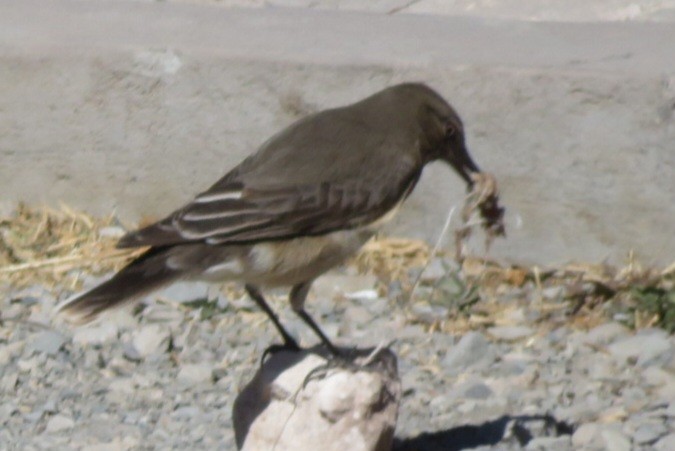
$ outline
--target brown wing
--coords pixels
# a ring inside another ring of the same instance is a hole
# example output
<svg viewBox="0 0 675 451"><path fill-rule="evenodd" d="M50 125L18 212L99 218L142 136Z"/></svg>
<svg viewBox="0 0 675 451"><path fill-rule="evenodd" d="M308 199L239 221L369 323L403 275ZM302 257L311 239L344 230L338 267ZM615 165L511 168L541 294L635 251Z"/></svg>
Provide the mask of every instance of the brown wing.
<svg viewBox="0 0 675 451"><path fill-rule="evenodd" d="M399 203L410 191L419 178L420 171L411 165L401 164L392 172L379 176L373 175L370 179L285 187L248 188L241 180L224 178L207 191L199 195L190 203L161 221L135 232L131 232L120 240L118 247L161 246L201 241L211 244L237 244L323 234L338 230L356 228L374 222Z"/></svg>

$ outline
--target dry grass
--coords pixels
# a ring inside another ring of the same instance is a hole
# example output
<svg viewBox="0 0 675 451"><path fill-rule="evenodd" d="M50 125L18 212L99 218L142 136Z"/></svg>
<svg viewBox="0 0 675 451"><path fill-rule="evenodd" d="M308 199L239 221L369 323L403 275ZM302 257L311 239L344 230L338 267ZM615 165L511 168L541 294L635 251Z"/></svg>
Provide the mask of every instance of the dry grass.
<svg viewBox="0 0 675 451"><path fill-rule="evenodd" d="M514 265L506 266L499 263L462 255L460 272L449 271L446 277L456 277L464 290L463 296L476 295L470 290L479 289L480 304L469 303L469 308L450 319L440 321L438 327L459 332L466 329L499 323L509 306L493 301L509 290L526 286L530 287L542 311L565 308L569 310L569 323L585 328L606 320L606 305L611 304L624 305L632 317L628 322L635 327L659 326L675 332L675 263L664 269L644 268L631 256L624 267L616 268L609 265L576 263L554 268L527 267ZM64 206L58 209L43 207L34 209L20 204L11 217L0 218L0 285L19 287L39 284L49 289L78 289L81 274L103 274L120 268L144 250L116 249L115 244L124 228L113 216L95 218ZM412 290L415 281L409 280L410 270L423 268L432 256L432 250L424 241L389 237L378 237L367 244L351 263L363 272L375 273L383 281L401 281L404 289ZM556 286L565 286L565 298L547 305L542 299L541 290Z"/></svg>
<svg viewBox="0 0 675 451"><path fill-rule="evenodd" d="M120 227L112 216L101 218L95 218L65 206L55 209L45 207L33 208L20 204L11 217L0 219L0 282L19 287L35 284L40 284L51 289L56 286L67 287L71 289L77 288L81 271L85 271L92 274L100 274L121 268L127 261L137 255L143 250L115 249L116 238L100 233L107 228Z"/></svg>

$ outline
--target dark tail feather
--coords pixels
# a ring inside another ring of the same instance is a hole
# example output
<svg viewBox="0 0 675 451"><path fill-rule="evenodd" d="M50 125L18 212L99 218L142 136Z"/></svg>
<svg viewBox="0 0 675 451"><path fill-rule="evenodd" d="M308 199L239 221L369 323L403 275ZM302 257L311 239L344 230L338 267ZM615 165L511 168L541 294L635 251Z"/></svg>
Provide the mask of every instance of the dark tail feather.
<svg viewBox="0 0 675 451"><path fill-rule="evenodd" d="M58 308L58 312L65 313L72 321L80 323L86 323L96 319L101 312L135 300L141 296L157 289L173 281L183 275L182 271L170 268L166 265L167 255L166 248L151 248L116 274L109 280L86 292L63 302Z"/></svg>

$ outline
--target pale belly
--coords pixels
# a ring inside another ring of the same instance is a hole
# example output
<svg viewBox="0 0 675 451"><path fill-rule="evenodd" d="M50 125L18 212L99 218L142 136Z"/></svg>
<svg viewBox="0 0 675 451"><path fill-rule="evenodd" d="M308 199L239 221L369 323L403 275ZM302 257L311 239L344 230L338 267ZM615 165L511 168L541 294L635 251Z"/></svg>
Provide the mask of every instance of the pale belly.
<svg viewBox="0 0 675 451"><path fill-rule="evenodd" d="M310 281L332 268L343 263L346 259L355 254L375 233L372 229L361 229L336 232L321 236L298 238L286 241L268 242L245 246L228 260L208 268L198 278L216 281L236 280L257 285L270 286L289 286Z"/></svg>

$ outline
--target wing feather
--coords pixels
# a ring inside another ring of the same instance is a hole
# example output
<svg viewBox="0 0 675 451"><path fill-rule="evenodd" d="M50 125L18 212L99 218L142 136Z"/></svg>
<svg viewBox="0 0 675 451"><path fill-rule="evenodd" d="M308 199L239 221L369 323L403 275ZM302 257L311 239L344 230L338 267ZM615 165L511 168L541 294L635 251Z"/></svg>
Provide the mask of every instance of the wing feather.
<svg viewBox="0 0 675 451"><path fill-rule="evenodd" d="M307 235L319 235L342 229L351 229L367 225L383 216L406 196L421 175L409 167L397 174L388 174L391 178L385 183L360 180L335 183L259 189L249 189L238 180L233 185L221 184L216 189L200 194L195 200L161 221L138 231L130 233L119 242L118 247L156 246L180 244L202 241L211 244L237 244L297 237ZM238 192L242 193L239 198L229 197L225 193Z"/></svg>

